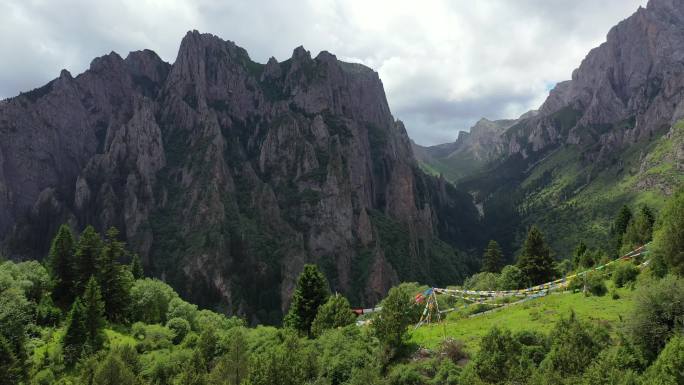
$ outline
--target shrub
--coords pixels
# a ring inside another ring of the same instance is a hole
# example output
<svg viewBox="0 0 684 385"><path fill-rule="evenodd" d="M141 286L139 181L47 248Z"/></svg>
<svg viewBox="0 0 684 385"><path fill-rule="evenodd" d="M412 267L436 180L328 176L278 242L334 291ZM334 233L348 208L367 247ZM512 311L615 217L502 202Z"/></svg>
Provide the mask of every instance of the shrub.
<svg viewBox="0 0 684 385"><path fill-rule="evenodd" d="M677 335L671 338L654 363L645 373L644 378L649 379L649 384L658 385L678 385L684 383L684 335Z"/></svg>
<svg viewBox="0 0 684 385"><path fill-rule="evenodd" d="M681 330L684 319L684 279L670 275L645 287L641 287L636 296L634 308L628 324L628 328L635 343L643 349L647 359L654 360L677 329Z"/></svg>
<svg viewBox="0 0 684 385"><path fill-rule="evenodd" d="M149 324L166 322L166 317L170 301L177 296L174 290L167 284L159 280L146 278L147 279L136 280L133 285L130 292L131 304L131 311L133 320L144 322Z"/></svg>
<svg viewBox="0 0 684 385"><path fill-rule="evenodd" d="M416 368L410 365L406 364L400 364L393 367L390 371L388 375L388 381L390 385L422 385L427 382L427 378L420 373Z"/></svg>
<svg viewBox="0 0 684 385"><path fill-rule="evenodd" d="M186 319L178 317L169 319L166 325L167 329L168 328L174 333L173 340L172 340L174 344L179 344L185 337L191 329L190 324Z"/></svg>
<svg viewBox="0 0 684 385"><path fill-rule="evenodd" d="M465 349L464 343L462 341L449 338L443 341L440 347L440 353L447 357L454 363L458 363L460 360L468 358L468 355Z"/></svg>
<svg viewBox="0 0 684 385"><path fill-rule="evenodd" d="M196 305L187 302L178 297L173 297L169 302L168 306L168 310L166 314L166 319L170 320L173 318L181 318L186 320L189 324L193 330L196 330L196 317L198 313L198 309Z"/></svg>
<svg viewBox="0 0 684 385"><path fill-rule="evenodd" d="M138 341L136 348L140 353L144 352L162 349L171 347L174 336L174 332L170 329L164 326L156 324L148 325L138 322L132 325L132 332L134 336Z"/></svg>
<svg viewBox="0 0 684 385"><path fill-rule="evenodd" d="M639 273L639 269L632 263L623 261L623 262L618 263L612 275L612 278L614 282L616 287L622 287L628 283L635 281Z"/></svg>
<svg viewBox="0 0 684 385"><path fill-rule="evenodd" d="M512 290L519 289L525 287L526 279L523 273L517 266L513 265L506 265L502 270L497 282L498 289L503 290Z"/></svg>
<svg viewBox="0 0 684 385"><path fill-rule="evenodd" d="M487 272L481 272L473 275L465 280L463 285L465 289L474 290L497 290L498 284L499 274L495 273Z"/></svg>
<svg viewBox="0 0 684 385"><path fill-rule="evenodd" d="M324 330L346 326L355 323L356 317L352 311L349 303L347 299L339 294L334 295L329 297L326 303L320 306L317 314L311 326L311 331L314 336L320 336Z"/></svg>
<svg viewBox="0 0 684 385"><path fill-rule="evenodd" d="M555 326L549 336L550 350L542 362L540 367L544 373L554 372L562 376L569 376L581 374L585 369L595 359L596 355L608 345L610 340L609 335L606 329L579 321L573 312L569 318L562 318Z"/></svg>

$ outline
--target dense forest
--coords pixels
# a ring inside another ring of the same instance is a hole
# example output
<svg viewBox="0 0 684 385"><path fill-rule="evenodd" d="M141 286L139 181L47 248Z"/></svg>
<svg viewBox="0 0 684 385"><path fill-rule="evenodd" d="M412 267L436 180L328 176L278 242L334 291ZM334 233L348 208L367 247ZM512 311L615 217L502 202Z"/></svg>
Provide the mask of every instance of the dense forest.
<svg viewBox="0 0 684 385"><path fill-rule="evenodd" d="M556 262L540 228L531 227L515 265L503 266L503 256L496 242L490 242L483 256L482 272L470 277L463 286L472 289L517 289L605 263L636 245L650 242L647 257L618 263L608 271L599 269L568 286L566 298L612 297L611 301L621 301L619 292L634 292L634 303L617 325L580 317L571 311L558 317L547 334L533 329L512 331L503 326L480 331L476 349L444 333L433 348L425 348L412 334L423 309L413 296L422 289L418 283L404 283L391 289L380 305L380 310L359 323L346 298L330 291L326 278L315 265L306 265L298 279L282 327L247 327L245 320L224 315L186 302L164 281L145 277L139 257L129 252L113 227L103 236L88 226L77 237L66 224L59 229L45 261L2 262L0 271L0 384L11 384L325 384L681 384L684 377L684 278L684 189L675 194L657 215L645 207L625 207L617 213L613 228L614 243L601 250L589 249L581 242L572 260ZM481 312L485 307L474 307L469 314Z"/></svg>

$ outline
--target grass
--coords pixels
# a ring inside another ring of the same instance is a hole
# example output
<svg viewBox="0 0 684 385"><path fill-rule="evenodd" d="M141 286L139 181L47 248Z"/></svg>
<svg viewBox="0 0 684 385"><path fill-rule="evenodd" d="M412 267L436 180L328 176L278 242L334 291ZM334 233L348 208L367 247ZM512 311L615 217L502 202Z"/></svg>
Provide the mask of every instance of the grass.
<svg viewBox="0 0 684 385"><path fill-rule="evenodd" d="M495 312L470 318L457 318L462 316L455 313L450 314L445 323L425 325L412 332L411 342L423 347L432 349L438 346L444 338L445 333L448 338L464 341L467 350L474 354L479 348L479 340L494 326L509 329L513 331L530 330L548 333L561 316L567 317L573 310L580 319L610 325L612 333L616 333L623 319L628 316L632 308L634 291L628 288L615 289L621 297L615 301L610 294L600 297L591 296L587 297L582 293L572 293L568 292L553 294L526 302L508 307ZM610 289L612 282L607 282Z"/></svg>

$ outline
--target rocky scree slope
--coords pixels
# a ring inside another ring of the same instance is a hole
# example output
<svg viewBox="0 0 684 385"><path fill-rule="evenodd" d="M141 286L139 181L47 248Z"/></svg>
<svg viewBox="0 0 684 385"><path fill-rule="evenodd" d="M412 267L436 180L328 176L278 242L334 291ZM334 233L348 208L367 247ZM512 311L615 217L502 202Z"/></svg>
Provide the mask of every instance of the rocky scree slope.
<svg viewBox="0 0 684 385"><path fill-rule="evenodd" d="M355 305L371 305L399 280L419 280L436 284L456 283L476 267L462 251L479 245L479 217L470 197L441 179L427 176L417 168L403 123L392 118L378 74L363 65L339 62L334 55L322 51L315 59L302 47L295 49L291 58L280 63L272 57L266 65L253 62L244 49L212 35L190 32L184 37L174 64L165 63L152 51L133 52L124 59L114 53L95 59L86 72L74 78L66 71L45 86L0 103L0 235L5 253L16 258L43 256L58 225L66 221L79 230L92 223L100 230L116 225L132 249L140 253L149 272L173 284L189 301L250 317L251 322L279 322L297 276L305 263L314 262L324 269L333 289L347 294Z"/></svg>

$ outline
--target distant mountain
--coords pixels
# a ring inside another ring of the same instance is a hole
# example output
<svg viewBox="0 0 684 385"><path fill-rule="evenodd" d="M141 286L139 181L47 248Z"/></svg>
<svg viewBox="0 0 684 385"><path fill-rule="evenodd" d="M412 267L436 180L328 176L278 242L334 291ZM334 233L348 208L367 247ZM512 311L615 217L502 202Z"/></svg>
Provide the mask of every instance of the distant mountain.
<svg viewBox="0 0 684 385"><path fill-rule="evenodd" d="M684 117L684 2L677 0L651 0L649 4L610 30L605 43L590 51L570 80L557 84L536 114L520 118L500 133L490 134L495 140L483 141L486 151L479 154L502 154L485 158L486 165L473 161L474 155L464 159L453 155L421 157L427 168L438 171L475 195L482 206L492 236L503 236L513 250L518 243L519 235L526 226L536 222L550 233L552 242L559 253L566 256L579 239L600 245L606 241L610 220L622 204L647 203L657 208L667 194L684 181L682 126L676 123ZM455 144L432 147L459 150L460 136ZM470 154L476 154L476 145L467 147Z"/></svg>
<svg viewBox="0 0 684 385"><path fill-rule="evenodd" d="M492 161L504 155L506 144L504 134L506 130L521 120L536 115L536 111L530 111L518 119L492 121L485 118L480 119L469 131L461 131L455 142L426 147L421 146L412 142L413 150L416 158L427 172L438 175L442 174L447 179L454 182L465 176L473 173Z"/></svg>
<svg viewBox="0 0 684 385"><path fill-rule="evenodd" d="M132 249L141 254L147 271L171 283L185 296L200 304L251 316L252 321L278 322L297 277L305 262L320 264L335 290L346 293L356 305L372 304L401 279L439 284L457 283L476 267L463 251L480 245L480 218L469 194L459 191L442 179L425 175L416 164L403 124L392 117L378 74L363 65L342 62L326 51L314 58L302 47L295 49L291 58L280 63L271 58L266 65L253 62L243 48L214 36L193 31L184 37L174 64L165 63L152 51L131 52L125 59L114 53L95 59L86 72L73 78L66 70L48 85L0 102L0 235L5 253L16 258L45 255L49 241L60 223L67 222L78 230L91 223L101 231L112 225L119 228Z"/></svg>

